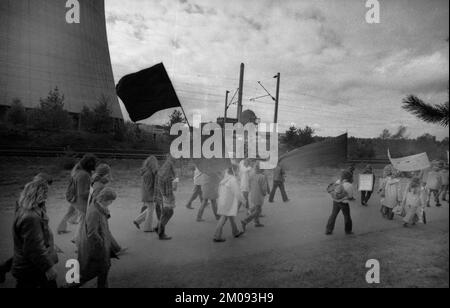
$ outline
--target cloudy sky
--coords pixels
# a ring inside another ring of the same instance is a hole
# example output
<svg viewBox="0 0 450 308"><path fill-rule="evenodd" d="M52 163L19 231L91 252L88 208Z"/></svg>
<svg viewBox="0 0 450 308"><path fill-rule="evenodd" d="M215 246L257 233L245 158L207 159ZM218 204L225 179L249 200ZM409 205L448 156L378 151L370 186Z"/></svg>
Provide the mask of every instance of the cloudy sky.
<svg viewBox="0 0 450 308"><path fill-rule="evenodd" d="M394 131L400 125L406 125L412 138L427 132L442 138L448 135L448 130L419 121L401 109L401 101L407 94L414 94L431 103L448 102L449 74L449 2L445 0L421 1L381 0L380 24L368 24L365 20L366 11L365 0L344 1L288 0L206 0L175 0L171 1L151 0L106 0L106 14L111 56L116 82L125 75L163 61L189 118L195 113L202 114L202 120L209 121L223 115L225 91L229 90L233 95L238 86L239 67L241 62L246 63L243 109L253 109L264 123L273 121L274 103L269 97L254 102L249 99L266 94L256 81L260 82L275 96L276 80L272 78L277 72L281 73L280 107L279 120L282 131L292 124L299 127L307 125L314 127L318 135L331 136L345 132L358 137L376 137L384 127ZM144 122L153 124L166 122L169 111L162 111ZM229 115L236 115L236 106L230 106Z"/></svg>

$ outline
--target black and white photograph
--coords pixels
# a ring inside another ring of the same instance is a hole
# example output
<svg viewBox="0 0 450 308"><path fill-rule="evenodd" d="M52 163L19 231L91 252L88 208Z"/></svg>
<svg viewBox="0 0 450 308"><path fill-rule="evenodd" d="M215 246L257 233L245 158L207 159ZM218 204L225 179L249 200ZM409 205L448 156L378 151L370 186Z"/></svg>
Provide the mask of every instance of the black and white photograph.
<svg viewBox="0 0 450 308"><path fill-rule="evenodd" d="M217 304L275 304L297 295L282 290L321 288L449 288L449 2L445 0L25 0L0 0L0 289L64 288L157 289L148 296L166 303L205 306Z"/></svg>

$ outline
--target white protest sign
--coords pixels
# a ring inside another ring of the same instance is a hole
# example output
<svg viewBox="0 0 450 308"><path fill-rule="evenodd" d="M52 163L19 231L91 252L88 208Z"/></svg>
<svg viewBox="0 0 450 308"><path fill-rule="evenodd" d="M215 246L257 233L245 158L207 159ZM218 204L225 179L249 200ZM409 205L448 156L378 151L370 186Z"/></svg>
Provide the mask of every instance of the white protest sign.
<svg viewBox="0 0 450 308"><path fill-rule="evenodd" d="M394 168L400 171L405 172L409 172L427 169L431 166L429 159L426 152L419 154L404 157L400 158L392 158L388 149L388 156Z"/></svg>
<svg viewBox="0 0 450 308"><path fill-rule="evenodd" d="M359 191L372 191L373 189L374 184L373 181L373 174L359 174L359 180L358 185Z"/></svg>

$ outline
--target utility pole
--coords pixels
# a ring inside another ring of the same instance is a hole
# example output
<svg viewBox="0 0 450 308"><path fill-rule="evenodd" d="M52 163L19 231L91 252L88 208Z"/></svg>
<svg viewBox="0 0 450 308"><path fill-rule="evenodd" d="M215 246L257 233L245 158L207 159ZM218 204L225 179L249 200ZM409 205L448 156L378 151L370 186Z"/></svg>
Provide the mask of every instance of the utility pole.
<svg viewBox="0 0 450 308"><path fill-rule="evenodd" d="M277 78L277 86L276 90L275 105L274 122L274 124L278 123L278 112L279 100L280 82L280 73L279 73L273 78Z"/></svg>
<svg viewBox="0 0 450 308"><path fill-rule="evenodd" d="M240 70L239 86L238 97L237 117L239 123L241 120L241 116L243 107L242 103L243 93L244 73L245 67L244 63L241 63Z"/></svg>
<svg viewBox="0 0 450 308"><path fill-rule="evenodd" d="M224 125L226 124L227 118L228 102L228 96L230 92L227 89L226 93L225 102L224 118Z"/></svg>

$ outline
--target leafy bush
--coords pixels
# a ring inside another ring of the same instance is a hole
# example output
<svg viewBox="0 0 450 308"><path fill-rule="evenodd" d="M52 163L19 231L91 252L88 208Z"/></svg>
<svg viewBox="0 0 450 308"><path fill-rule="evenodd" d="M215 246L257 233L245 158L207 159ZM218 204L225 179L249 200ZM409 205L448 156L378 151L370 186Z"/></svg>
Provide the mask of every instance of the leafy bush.
<svg viewBox="0 0 450 308"><path fill-rule="evenodd" d="M14 125L25 125L27 121L27 116L26 111L23 105L19 99L14 99L10 108L7 112L6 115L6 121Z"/></svg>
<svg viewBox="0 0 450 308"><path fill-rule="evenodd" d="M73 124L72 118L68 112L64 108L64 95L60 94L57 87L49 93L46 99L40 99L40 106L31 112L29 121L32 126L36 129L42 130L53 131L63 130L72 128Z"/></svg>
<svg viewBox="0 0 450 308"><path fill-rule="evenodd" d="M112 131L113 127L113 121L111 117L112 112L109 107L109 100L106 96L102 95L99 100L98 103L92 110L86 106L83 107L81 114L81 125L82 129L89 132L98 133L107 133Z"/></svg>

